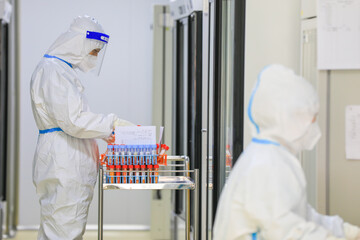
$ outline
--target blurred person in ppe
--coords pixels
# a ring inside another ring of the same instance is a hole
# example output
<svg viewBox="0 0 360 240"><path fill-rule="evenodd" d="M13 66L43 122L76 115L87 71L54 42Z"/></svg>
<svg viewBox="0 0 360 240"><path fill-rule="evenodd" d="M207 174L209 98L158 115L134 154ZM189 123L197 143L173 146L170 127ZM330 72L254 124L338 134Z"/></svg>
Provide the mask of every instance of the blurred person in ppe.
<svg viewBox="0 0 360 240"><path fill-rule="evenodd" d="M127 121L119 119L115 114L102 115L91 112L83 93L84 89L78 77L77 69L83 72L95 70L99 73L109 36L105 34L101 25L94 18L83 16L74 19L68 31L60 35L46 53L37 66L31 78L31 97L33 114L39 131L39 135L33 163L33 180L38 195L41 208L41 223L37 239L82 239L86 225L89 206L92 200L94 188L97 179L98 163L98 147L95 139L103 139L110 144L114 139L112 133L115 126L134 125Z"/></svg>
<svg viewBox="0 0 360 240"><path fill-rule="evenodd" d="M306 193L306 182L302 167L296 156L300 151L313 149L321 135L316 119L319 109L319 102L317 94L309 82L297 75L291 70L280 65L271 65L261 70L249 101L248 114L252 126L253 134L252 142L246 148L236 163L222 192L217 210L213 231L214 240L248 240L253 239L276 240L288 240L293 239L300 240L333 240L337 239L360 240L359 228L346 223L338 216L329 216L321 215L308 204Z"/></svg>

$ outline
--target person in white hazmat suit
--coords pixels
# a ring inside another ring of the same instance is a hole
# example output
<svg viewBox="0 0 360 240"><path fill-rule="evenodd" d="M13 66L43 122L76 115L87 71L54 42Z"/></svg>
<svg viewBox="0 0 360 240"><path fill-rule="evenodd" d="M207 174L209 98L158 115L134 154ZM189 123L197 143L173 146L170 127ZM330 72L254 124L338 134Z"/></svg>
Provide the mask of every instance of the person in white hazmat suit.
<svg viewBox="0 0 360 240"><path fill-rule="evenodd" d="M307 203L306 188L306 182L302 168L296 154L303 150L311 150L320 138L320 130L316 119L319 109L319 103L317 95L310 83L298 76L291 70L279 65L271 65L263 69L259 75L248 104L248 115L253 128L253 138L236 163L222 192L217 210L213 231L214 240L253 240L257 239L272 240L326 240L337 239L360 240L360 233L359 228L346 223L338 216L326 216L318 213Z"/></svg>
<svg viewBox="0 0 360 240"><path fill-rule="evenodd" d="M31 98L33 114L39 131L39 135L33 163L33 180L38 195L41 208L41 223L37 239L67 240L76 239L82 239L86 225L89 206L93 197L94 186L97 178L98 164L98 148L95 138L101 138L109 142L113 140L112 132L115 126L134 124L120 119L114 114L104 115L91 112L83 93L84 89L79 79L76 68L86 73L102 63L101 54L105 49L109 36L105 34L101 25L93 18L84 16L75 18L68 31L59 36L38 64L31 78Z"/></svg>

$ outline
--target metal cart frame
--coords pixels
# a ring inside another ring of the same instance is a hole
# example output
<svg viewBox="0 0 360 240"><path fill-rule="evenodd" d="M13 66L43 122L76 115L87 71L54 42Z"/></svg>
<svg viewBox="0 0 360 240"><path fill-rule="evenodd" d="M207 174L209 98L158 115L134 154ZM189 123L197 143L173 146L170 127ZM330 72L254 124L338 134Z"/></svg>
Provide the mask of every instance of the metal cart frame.
<svg viewBox="0 0 360 240"><path fill-rule="evenodd" d="M186 207L185 216L185 239L190 240L190 194L190 190L194 190L194 199L195 213L193 233L195 240L197 239L197 233L199 230L199 214L198 210L199 198L199 178L198 169L190 170L189 162L189 157L185 156L167 156L167 162L175 162L180 161L185 163L181 164L168 164L167 167L184 167L184 170L158 170L159 176L158 183L154 183L136 184L137 183L128 184L104 183L104 171L100 166L99 171L99 183L98 206L98 240L103 240L103 191L106 190L185 190ZM185 176L174 176L173 173L183 173ZM149 178L152 171L146 170L148 178ZM190 177L190 173L194 173L194 181ZM161 176L161 173L166 174L171 176ZM113 171L116 172L126 172L124 171Z"/></svg>

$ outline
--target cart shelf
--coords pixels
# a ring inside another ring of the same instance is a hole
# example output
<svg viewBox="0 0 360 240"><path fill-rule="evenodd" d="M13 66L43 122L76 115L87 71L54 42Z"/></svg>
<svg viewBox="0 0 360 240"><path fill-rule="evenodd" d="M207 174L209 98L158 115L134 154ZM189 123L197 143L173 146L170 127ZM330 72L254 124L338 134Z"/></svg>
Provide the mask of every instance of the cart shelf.
<svg viewBox="0 0 360 240"><path fill-rule="evenodd" d="M194 190L195 188L195 183L191 178L183 176L159 176L159 181L158 183L124 184L103 184L103 189L106 190L167 190L165 189L172 190L187 190L185 189Z"/></svg>
<svg viewBox="0 0 360 240"><path fill-rule="evenodd" d="M106 190L184 190L186 194L185 228L186 234L186 240L190 240L190 190L194 191L194 196L195 206L198 206L199 196L199 187L198 189L199 178L198 169L190 170L189 159L187 156L168 156L168 162L174 161L175 162L183 162L180 164L170 164L164 167L170 168L170 170L158 170L159 175L157 183L104 183L104 174L108 172L103 170L100 166L99 175L99 191L98 214L98 239L103 240L103 191ZM194 235L196 240L196 231L198 231L198 210L195 209ZM182 170L172 170L175 167L184 169ZM194 174L194 179L190 178L190 174ZM148 176L152 171L147 170ZM125 172L123 171L113 171L116 172ZM184 176L177 176L181 174Z"/></svg>

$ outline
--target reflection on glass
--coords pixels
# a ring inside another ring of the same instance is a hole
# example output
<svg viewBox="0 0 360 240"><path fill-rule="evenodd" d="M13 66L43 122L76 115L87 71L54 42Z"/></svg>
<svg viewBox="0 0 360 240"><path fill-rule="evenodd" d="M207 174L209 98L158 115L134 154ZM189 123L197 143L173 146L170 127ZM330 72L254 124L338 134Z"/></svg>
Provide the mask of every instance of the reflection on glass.
<svg viewBox="0 0 360 240"><path fill-rule="evenodd" d="M223 31L222 36L222 76L222 80L225 84L225 94L226 98L225 107L225 139L226 143L225 150L225 163L226 174L225 176L227 180L233 165L233 105L234 97L233 99L234 71L234 6L234 0L230 1L223 1L223 20L222 27Z"/></svg>
<svg viewBox="0 0 360 240"><path fill-rule="evenodd" d="M207 213L208 227L208 239L211 239L212 233L213 216L212 211L213 207L212 203L213 195L213 157L212 159L213 153L213 147L214 143L213 139L214 131L213 119L214 95L213 89L214 77L213 73L214 71L214 47L213 49L214 43L214 32L212 27L210 27L209 31L210 39L209 46L211 46L209 49L209 85L208 83L209 88L208 117L209 121L208 126L208 197L208 203L207 207L208 209ZM210 6L210 26L213 26L214 26L214 11L214 5L213 2Z"/></svg>
<svg viewBox="0 0 360 240"><path fill-rule="evenodd" d="M303 35L304 37L302 49L303 53L302 72L302 76L306 79L317 89L318 84L317 79L317 64L316 51L317 36L316 29L303 30ZM316 183L317 179L317 147L310 151L303 151L301 155L301 163L304 170L305 176L308 183ZM307 189L307 195L308 201L311 205L316 206L317 200L317 184L308 184Z"/></svg>

